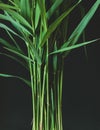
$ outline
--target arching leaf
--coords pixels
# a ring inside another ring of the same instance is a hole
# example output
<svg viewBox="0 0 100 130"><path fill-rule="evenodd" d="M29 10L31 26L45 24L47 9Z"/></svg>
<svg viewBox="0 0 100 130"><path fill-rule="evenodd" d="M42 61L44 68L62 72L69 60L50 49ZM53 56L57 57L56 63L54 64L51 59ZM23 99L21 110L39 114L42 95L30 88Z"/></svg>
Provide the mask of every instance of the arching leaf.
<svg viewBox="0 0 100 130"><path fill-rule="evenodd" d="M66 47L63 48L58 50L51 53L50 52L50 56L52 54L60 53L72 50L73 49L74 49L87 45L97 41L100 40L100 38L98 39L97 39L85 42L74 45L73 45Z"/></svg>
<svg viewBox="0 0 100 130"><path fill-rule="evenodd" d="M21 80L30 87L31 87L31 85L30 81L27 80L19 76L12 75L0 73L0 77L9 78L16 78Z"/></svg>
<svg viewBox="0 0 100 130"><path fill-rule="evenodd" d="M80 1L72 7L67 10L53 22L49 27L43 38L42 42L41 42L40 46L43 46L48 38L49 38L52 33L53 32L54 32L56 28L57 28L64 18L68 16L72 11L80 2Z"/></svg>

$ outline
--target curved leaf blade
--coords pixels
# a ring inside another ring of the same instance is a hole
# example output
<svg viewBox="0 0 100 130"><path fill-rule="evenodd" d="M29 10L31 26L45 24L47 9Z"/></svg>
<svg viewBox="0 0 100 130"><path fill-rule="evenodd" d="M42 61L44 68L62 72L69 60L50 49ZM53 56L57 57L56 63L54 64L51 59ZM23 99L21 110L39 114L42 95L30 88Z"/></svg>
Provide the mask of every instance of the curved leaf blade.
<svg viewBox="0 0 100 130"><path fill-rule="evenodd" d="M31 17L31 13L30 2L29 0L20 0L20 4L21 12L22 16L24 17L29 21Z"/></svg>
<svg viewBox="0 0 100 130"><path fill-rule="evenodd" d="M74 39L71 43L73 45L77 42L80 36L86 27L93 16L98 8L100 3L100 0L97 0L88 12L83 18L79 24L71 35L68 40L70 41L70 39L73 39L74 36ZM63 48L65 45L67 47L70 43L66 42L67 43L63 44L61 48Z"/></svg>
<svg viewBox="0 0 100 130"><path fill-rule="evenodd" d="M48 19L50 19L50 18L54 12L57 8L57 6L58 8L63 1L64 0L56 0L49 10L48 10L46 14Z"/></svg>
<svg viewBox="0 0 100 130"><path fill-rule="evenodd" d="M12 24L17 30L21 32L22 31L27 33L31 35L32 35L28 30L19 23L11 18L10 15L9 16L6 12L7 15L6 16L1 14L0 15L0 19L6 20L12 23Z"/></svg>
<svg viewBox="0 0 100 130"><path fill-rule="evenodd" d="M73 45L63 48L60 49L51 53L50 52L50 56L52 54L60 53L72 50L73 49L74 49L87 45L97 41L100 40L100 38L98 39L97 39L85 42L74 45Z"/></svg>
<svg viewBox="0 0 100 130"><path fill-rule="evenodd" d="M4 53L0 53L0 55L2 55L6 56L11 59L14 60L19 63L28 70L28 68L25 63L20 60L17 58L11 55Z"/></svg>
<svg viewBox="0 0 100 130"><path fill-rule="evenodd" d="M18 13L14 11L9 9L9 10L6 11L13 17L11 18L13 18L18 21L25 26L31 29L32 31L32 28L28 21L22 16Z"/></svg>
<svg viewBox="0 0 100 130"><path fill-rule="evenodd" d="M41 16L43 27L46 32L47 29L47 22L46 24L47 20L46 13L45 1L43 0L37 0L38 2L38 3L40 10Z"/></svg>
<svg viewBox="0 0 100 130"><path fill-rule="evenodd" d="M35 16L35 30L37 27L39 22L40 16L40 9L37 1L36 5L36 9Z"/></svg>
<svg viewBox="0 0 100 130"><path fill-rule="evenodd" d="M5 29L3 30L7 30L13 34L17 36L23 40L23 38L18 34L10 28L4 24L0 23L0 28Z"/></svg>
<svg viewBox="0 0 100 130"><path fill-rule="evenodd" d="M28 62L31 61L33 64L33 60L30 58L26 56L18 51L5 47L4 48L10 52L11 52L22 58Z"/></svg>
<svg viewBox="0 0 100 130"><path fill-rule="evenodd" d="M46 33L43 38L41 43L40 46L43 46L48 38L49 38L52 33L53 32L54 32L56 28L57 28L64 18L68 16L73 10L80 2L80 1L72 7L66 11L53 22L49 27Z"/></svg>
<svg viewBox="0 0 100 130"><path fill-rule="evenodd" d="M9 4L0 3L0 9L5 10L5 9L8 10L10 9L19 10L19 8L14 6L8 5Z"/></svg>
<svg viewBox="0 0 100 130"><path fill-rule="evenodd" d="M9 78L16 78L21 80L30 87L31 87L31 85L30 81L27 80L19 76L12 75L0 73L0 77Z"/></svg>

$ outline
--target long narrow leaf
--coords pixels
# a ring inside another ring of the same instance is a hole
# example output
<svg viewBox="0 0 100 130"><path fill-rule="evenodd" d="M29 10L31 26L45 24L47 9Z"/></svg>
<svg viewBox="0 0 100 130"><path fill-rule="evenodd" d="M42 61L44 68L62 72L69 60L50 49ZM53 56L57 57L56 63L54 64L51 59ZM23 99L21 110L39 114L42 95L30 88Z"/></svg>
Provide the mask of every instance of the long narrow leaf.
<svg viewBox="0 0 100 130"><path fill-rule="evenodd" d="M18 7L14 1L10 0L9 1L10 3L16 7Z"/></svg>
<svg viewBox="0 0 100 130"><path fill-rule="evenodd" d="M41 63L41 59L40 56L39 56L37 51L34 46L30 46L30 49L32 53L33 56L34 54L34 56L37 61L40 66L42 62Z"/></svg>
<svg viewBox="0 0 100 130"><path fill-rule="evenodd" d="M81 4L80 9L82 19L85 15L85 9ZM85 28L82 34L82 39L84 43L86 41L86 39ZM86 46L84 46L84 51L87 62L88 61L88 57L87 50Z"/></svg>
<svg viewBox="0 0 100 130"><path fill-rule="evenodd" d="M5 46L9 48L15 49L14 48L14 46L10 44L5 40L1 38L0 39L0 43Z"/></svg>
<svg viewBox="0 0 100 130"><path fill-rule="evenodd" d="M0 23L0 28L5 29L3 30L7 30L13 34L17 36L23 40L23 38L18 34L10 28L4 24Z"/></svg>
<svg viewBox="0 0 100 130"><path fill-rule="evenodd" d="M50 18L57 8L58 6L59 8L59 5L64 1L62 0L56 0L49 10L48 9L46 16L47 14L47 18L50 19Z"/></svg>
<svg viewBox="0 0 100 130"><path fill-rule="evenodd" d="M0 53L0 55L2 55L7 56L7 57L12 59L13 60L14 60L19 63L24 67L27 69L28 69L28 68L25 63L20 60L17 58L11 55L4 53Z"/></svg>
<svg viewBox="0 0 100 130"><path fill-rule="evenodd" d="M6 47L3 47L10 52L11 52L22 58L28 62L30 62L28 61L35 62L33 60L21 53L12 49L10 49Z"/></svg>
<svg viewBox="0 0 100 130"><path fill-rule="evenodd" d="M47 23L46 12L45 1L43 0L38 0L38 3L40 8L41 16L43 24L44 29L46 32L47 28L47 26L46 23L47 25L46 21Z"/></svg>
<svg viewBox="0 0 100 130"><path fill-rule="evenodd" d="M9 78L16 78L21 80L30 87L31 87L30 81L27 80L19 76L17 76L6 74L0 73L0 77Z"/></svg>
<svg viewBox="0 0 100 130"><path fill-rule="evenodd" d="M7 10L12 9L19 10L19 8L14 6L8 5L9 4L0 3L0 9L6 10L5 9Z"/></svg>
<svg viewBox="0 0 100 130"><path fill-rule="evenodd" d="M0 15L0 19L6 20L10 22L14 25L14 28L15 26L17 30L26 32L27 33L31 35L31 33L24 27L19 23L11 18L10 15L9 16L6 12L7 15L6 16L1 14Z"/></svg>
<svg viewBox="0 0 100 130"><path fill-rule="evenodd" d="M22 50L15 39L11 34L10 32L6 30L7 33L10 38L13 42L15 46L15 48L16 46L18 50L22 52L24 52Z"/></svg>
<svg viewBox="0 0 100 130"><path fill-rule="evenodd" d="M21 53L22 53L24 52L20 49L11 44L4 39L0 38L0 42L4 47L8 47L8 48L13 50L17 52L17 51Z"/></svg>
<svg viewBox="0 0 100 130"><path fill-rule="evenodd" d="M28 0L20 0L20 4L21 12L22 16L24 17L28 20L30 20L31 16L31 14L30 1Z"/></svg>
<svg viewBox="0 0 100 130"><path fill-rule="evenodd" d="M57 60L57 55L56 53L53 57L53 67L55 74L57 70L57 62L58 58ZM57 51L57 43L55 41L54 47L54 51Z"/></svg>
<svg viewBox="0 0 100 130"><path fill-rule="evenodd" d="M35 16L35 30L37 27L39 22L40 16L40 9L37 1L36 5L36 9Z"/></svg>
<svg viewBox="0 0 100 130"><path fill-rule="evenodd" d="M16 20L19 21L19 22L32 30L32 28L28 21L22 16L18 13L14 11L9 9L9 10L6 11Z"/></svg>
<svg viewBox="0 0 100 130"><path fill-rule="evenodd" d="M71 50L77 48L90 44L99 40L100 40L100 38L98 39L97 39L85 42L74 45L60 49L51 53L50 54L50 55L53 54L59 53Z"/></svg>
<svg viewBox="0 0 100 130"><path fill-rule="evenodd" d="M19 6L20 0L13 0L16 5Z"/></svg>
<svg viewBox="0 0 100 130"><path fill-rule="evenodd" d="M98 8L100 3L100 0L97 0L88 12L81 21L80 23L76 28L69 38L68 40L72 39L74 37L73 43L72 41L71 44L74 45L78 40L83 31L86 27L93 16ZM70 43L66 42L66 43L62 45L62 49L65 45L67 47ZM77 35L76 36L76 34L77 34Z"/></svg>
<svg viewBox="0 0 100 130"><path fill-rule="evenodd" d="M80 1L72 7L66 11L52 23L49 27L46 33L43 38L42 43L41 41L41 46L43 46L45 42L50 36L52 33L53 32L54 32L56 28L57 28L64 18L68 16L69 14L70 13L71 13L74 8L80 3Z"/></svg>

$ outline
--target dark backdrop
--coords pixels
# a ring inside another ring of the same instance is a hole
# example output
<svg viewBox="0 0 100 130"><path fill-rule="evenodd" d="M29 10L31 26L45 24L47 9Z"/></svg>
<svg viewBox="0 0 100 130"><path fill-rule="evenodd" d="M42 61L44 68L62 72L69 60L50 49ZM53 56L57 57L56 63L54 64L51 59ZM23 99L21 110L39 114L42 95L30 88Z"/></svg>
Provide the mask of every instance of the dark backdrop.
<svg viewBox="0 0 100 130"><path fill-rule="evenodd" d="M72 51L69 56L65 59L64 70L64 74L63 95L63 116L64 130L100 130L100 96L99 92L100 82L100 57L99 59L100 53L100 42L98 42L87 46L87 50L88 58L86 58L83 47ZM31 130L32 111L31 108L31 90L24 84L20 81L16 79L8 79L0 78L0 130ZM12 74L16 73L19 75L27 75L27 73L24 68L22 68L19 64L4 56L0 56L0 72L8 73L12 73ZM98 9L98 10L88 26L86 30L87 37L87 41L88 40L94 39L100 37L100 9ZM87 10L92 4L93 0L90 1L84 0L83 3ZM74 13L73 15L76 21L77 17L77 16ZM0 37L3 33L4 32L0 32Z"/></svg>

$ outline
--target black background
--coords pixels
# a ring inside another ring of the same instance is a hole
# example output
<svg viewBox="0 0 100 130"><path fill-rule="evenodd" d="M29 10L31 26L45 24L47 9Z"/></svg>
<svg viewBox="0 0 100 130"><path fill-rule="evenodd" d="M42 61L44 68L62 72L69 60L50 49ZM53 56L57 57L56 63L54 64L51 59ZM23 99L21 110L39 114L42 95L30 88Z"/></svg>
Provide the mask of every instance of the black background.
<svg viewBox="0 0 100 130"><path fill-rule="evenodd" d="M73 50L70 54L65 60L64 68L63 95L63 120L64 130L100 130L100 90L99 92L100 84L100 43L99 41L97 42L87 46L88 61L86 58L83 47ZM32 113L31 98L31 90L24 84L20 81L16 79L10 79L0 78L0 130L31 130ZM27 73L24 68L23 68L16 62L11 60L4 56L0 55L0 73L9 73L13 74L17 73L19 75L27 75ZM100 9L98 9L96 13L86 29L87 40L95 39L100 37ZM84 0L83 3L86 9L90 8L94 1L90 1ZM73 14L73 18L77 19L77 15ZM0 35L3 35L3 32L0 32Z"/></svg>

